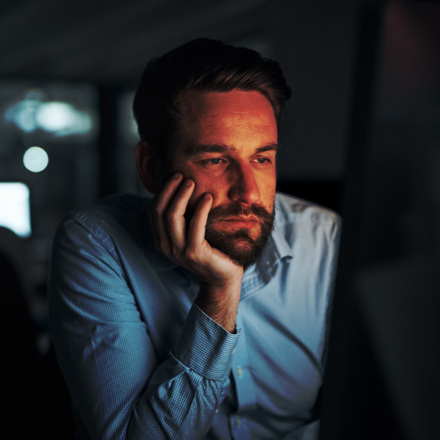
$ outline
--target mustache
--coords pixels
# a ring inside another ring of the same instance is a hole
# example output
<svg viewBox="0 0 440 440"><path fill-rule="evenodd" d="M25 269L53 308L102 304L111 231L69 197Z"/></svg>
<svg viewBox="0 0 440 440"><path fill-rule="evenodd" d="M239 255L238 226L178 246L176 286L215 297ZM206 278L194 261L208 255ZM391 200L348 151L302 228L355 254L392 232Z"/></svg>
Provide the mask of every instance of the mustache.
<svg viewBox="0 0 440 440"><path fill-rule="evenodd" d="M254 204L252 205L245 205L239 202L234 202L226 206L219 205L219 206L212 208L208 216L208 220L212 220L231 217L251 216L252 215L261 219L265 222L272 221L273 217L273 213L270 213L266 208L261 205Z"/></svg>

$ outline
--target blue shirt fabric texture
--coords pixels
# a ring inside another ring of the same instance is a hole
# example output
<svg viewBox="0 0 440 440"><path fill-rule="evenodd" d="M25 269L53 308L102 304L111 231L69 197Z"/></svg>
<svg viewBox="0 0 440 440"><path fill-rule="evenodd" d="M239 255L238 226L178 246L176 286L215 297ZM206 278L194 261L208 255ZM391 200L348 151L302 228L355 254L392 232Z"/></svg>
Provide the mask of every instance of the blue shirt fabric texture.
<svg viewBox="0 0 440 440"><path fill-rule="evenodd" d="M73 211L60 222L54 238L49 281L49 299L51 334L58 360L69 390L78 422L78 437L82 439L129 440L152 439L308 439L316 425L313 421L315 405L322 382L341 220L334 212L297 198L278 193L275 205L275 224L261 257L244 272L235 334L227 332L194 304L199 287L196 277L175 264L156 250L148 215L149 198L133 195L114 195L90 207Z"/></svg>

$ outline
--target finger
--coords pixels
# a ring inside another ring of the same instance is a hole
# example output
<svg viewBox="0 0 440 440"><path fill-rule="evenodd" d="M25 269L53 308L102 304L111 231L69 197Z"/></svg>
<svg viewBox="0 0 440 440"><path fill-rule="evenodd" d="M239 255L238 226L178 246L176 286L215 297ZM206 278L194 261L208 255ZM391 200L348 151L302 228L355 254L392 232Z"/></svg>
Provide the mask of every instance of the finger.
<svg viewBox="0 0 440 440"><path fill-rule="evenodd" d="M200 198L197 207L191 220L189 225L188 232L188 245L198 246L202 244L205 239L206 227L208 216L212 206L213 198L211 194L207 193Z"/></svg>
<svg viewBox="0 0 440 440"><path fill-rule="evenodd" d="M186 223L185 214L187 210L188 204L195 187L194 181L187 179L181 185L170 202L165 215L165 219L171 244L173 246L178 250L183 248L186 244Z"/></svg>
<svg viewBox="0 0 440 440"><path fill-rule="evenodd" d="M182 177L183 177L181 173L175 173L165 184L163 188L157 195L154 200L153 208L156 213L160 215L165 211L168 206L170 201L176 192L179 187L181 183Z"/></svg>
<svg viewBox="0 0 440 440"><path fill-rule="evenodd" d="M155 233L155 238L156 246L162 253L168 254L170 247L170 239L169 241L167 226L164 220L163 216L170 202L170 201L177 191L180 185L183 176L179 173L175 173L165 184L164 188L162 190L154 199L150 209L150 215Z"/></svg>

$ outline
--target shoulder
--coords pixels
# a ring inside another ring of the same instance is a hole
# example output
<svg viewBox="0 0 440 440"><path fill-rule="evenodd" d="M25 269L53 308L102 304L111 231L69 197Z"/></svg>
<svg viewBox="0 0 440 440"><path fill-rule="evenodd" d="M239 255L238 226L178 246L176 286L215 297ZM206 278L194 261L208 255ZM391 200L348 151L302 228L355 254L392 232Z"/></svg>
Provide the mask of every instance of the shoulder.
<svg viewBox="0 0 440 440"><path fill-rule="evenodd" d="M100 200L91 205L75 209L67 213L59 222L55 236L55 242L62 237L70 237L76 241L81 239L81 237L92 236L103 241L116 238L122 234L136 237L145 226L146 207L149 202L149 198L130 194L116 194Z"/></svg>
<svg viewBox="0 0 440 440"><path fill-rule="evenodd" d="M276 200L276 210L278 218L277 220L281 222L298 221L313 222L336 223L341 223L341 218L337 213L329 209L309 201L296 197L282 193L277 193Z"/></svg>
<svg viewBox="0 0 440 440"><path fill-rule="evenodd" d="M336 240L339 236L342 223L341 217L334 211L309 201L304 200L300 198L281 193L277 193L275 206L276 212L275 224L279 231L288 236L299 230L303 233L309 231L314 234L321 232L328 236L328 238ZM298 233L294 235L298 238Z"/></svg>
<svg viewBox="0 0 440 440"><path fill-rule="evenodd" d="M84 207L77 208L67 213L61 220L61 224L67 223L73 221L81 223L93 229L98 229L104 225L117 226L134 221L143 214L148 203L149 198L130 194L115 194L99 200L92 204Z"/></svg>

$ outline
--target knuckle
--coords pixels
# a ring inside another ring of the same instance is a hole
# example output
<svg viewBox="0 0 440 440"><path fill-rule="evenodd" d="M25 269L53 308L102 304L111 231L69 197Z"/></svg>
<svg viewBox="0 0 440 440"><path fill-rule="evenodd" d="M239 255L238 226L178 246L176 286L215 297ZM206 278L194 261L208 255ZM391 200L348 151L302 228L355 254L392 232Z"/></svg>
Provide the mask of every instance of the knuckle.
<svg viewBox="0 0 440 440"><path fill-rule="evenodd" d="M194 263L199 263L199 256L195 249L192 247L190 246L186 248L184 252L185 259Z"/></svg>
<svg viewBox="0 0 440 440"><path fill-rule="evenodd" d="M177 223L179 219L179 216L176 212L172 211L168 211L165 216L165 221L169 224L175 224Z"/></svg>

